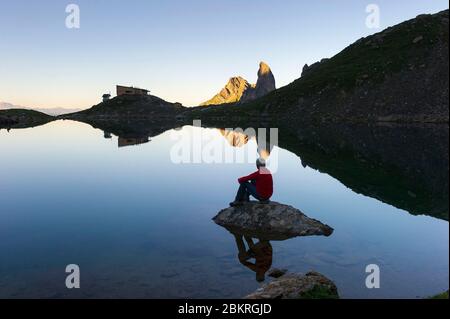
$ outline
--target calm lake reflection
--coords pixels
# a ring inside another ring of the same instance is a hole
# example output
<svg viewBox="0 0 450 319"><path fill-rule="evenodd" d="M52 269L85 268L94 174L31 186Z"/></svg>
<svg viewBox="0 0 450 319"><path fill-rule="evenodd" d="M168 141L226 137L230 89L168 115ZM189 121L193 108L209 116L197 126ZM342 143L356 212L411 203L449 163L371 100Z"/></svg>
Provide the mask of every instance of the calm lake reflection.
<svg viewBox="0 0 450 319"><path fill-rule="evenodd" d="M258 245L259 267L248 251L246 239L215 224L211 219L234 198L237 185L236 179L254 170L254 163L228 164L175 164L171 159L175 134L189 138L195 130L205 130L227 149L256 156L258 148L254 138L242 136L230 137L225 130L189 127L146 134L118 134L112 129L95 129L89 125L71 121L56 121L40 127L0 132L0 297L65 298L79 297L228 298L240 298L252 292L262 284L255 279L270 266L296 272L319 271L335 282L342 298L412 298L429 296L448 289L449 270L448 185L448 143L448 126L441 131L443 144L421 147L413 132L386 128L364 137L364 131L357 135L354 145L358 152L349 153L345 140L315 143L313 138L320 138L321 132L297 132L292 139L280 134L280 142L267 156L278 155L278 164L274 172L275 193L272 199L298 208L308 215L335 228L331 237L294 238L283 241L259 242L256 238L250 245ZM74 263L81 267L81 290L65 289L65 266ZM373 262L381 267L381 288L369 290L365 286L365 267ZM376 152L379 140L384 141L385 152ZM400 154L397 163L391 163L393 154ZM408 136L416 141L414 146L407 140ZM399 142L385 142L395 137ZM342 136L350 133L343 129Z"/></svg>

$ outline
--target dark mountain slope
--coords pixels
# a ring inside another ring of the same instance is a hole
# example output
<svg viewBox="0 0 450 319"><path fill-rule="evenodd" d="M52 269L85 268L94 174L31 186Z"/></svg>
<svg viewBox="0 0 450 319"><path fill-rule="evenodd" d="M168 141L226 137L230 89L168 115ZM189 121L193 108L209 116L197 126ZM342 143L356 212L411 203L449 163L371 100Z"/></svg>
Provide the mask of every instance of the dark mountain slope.
<svg viewBox="0 0 450 319"><path fill-rule="evenodd" d="M254 101L238 107L216 107L193 111L191 116L258 116L263 114L283 120L326 121L352 122L369 121L428 122L448 122L448 78L449 74L448 61L448 10L432 15L422 15L373 35L359 40L335 56L304 70L302 77L290 84Z"/></svg>

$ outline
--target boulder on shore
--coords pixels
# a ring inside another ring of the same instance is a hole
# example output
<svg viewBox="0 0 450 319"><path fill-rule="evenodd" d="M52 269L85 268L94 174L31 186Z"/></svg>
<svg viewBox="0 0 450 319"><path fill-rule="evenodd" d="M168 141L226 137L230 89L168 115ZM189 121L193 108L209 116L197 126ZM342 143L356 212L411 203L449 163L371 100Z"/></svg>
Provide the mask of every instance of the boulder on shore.
<svg viewBox="0 0 450 319"><path fill-rule="evenodd" d="M305 275L297 274L287 274L274 280L258 289L253 293L245 297L245 299L338 299L339 297L337 287L331 280L319 273L315 272L310 272Z"/></svg>
<svg viewBox="0 0 450 319"><path fill-rule="evenodd" d="M275 202L262 203L262 202L251 201L242 205L221 210L213 219L215 223L228 229L228 231L242 233L251 237L269 240L284 240L292 237L318 235L330 236L333 232L333 228L307 216L297 209L293 207Z"/></svg>

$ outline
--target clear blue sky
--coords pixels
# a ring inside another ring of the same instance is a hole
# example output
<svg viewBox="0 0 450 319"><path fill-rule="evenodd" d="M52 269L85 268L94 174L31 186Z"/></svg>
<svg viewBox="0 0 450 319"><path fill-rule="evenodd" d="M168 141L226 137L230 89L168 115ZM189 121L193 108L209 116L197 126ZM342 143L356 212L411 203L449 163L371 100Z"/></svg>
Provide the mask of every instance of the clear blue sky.
<svg viewBox="0 0 450 319"><path fill-rule="evenodd" d="M76 107L85 108L98 103L102 94L109 91L114 92L115 84L133 85L148 88L153 94L173 102L177 101L187 105L195 105L215 94L231 76L240 75L252 82L256 82L256 74L259 61L264 60L270 65L275 75L278 87L286 85L300 76L302 66L333 55L359 38L376 32L422 13L433 13L448 8L448 0L385 0L379 1L349 0L279 1L272 0L222 1L210 0L120 1L94 0L44 0L40 1L20 0L9 1L1 0L0 5L0 100L26 106L45 107ZM378 4L381 11L381 29L367 29L365 7L372 2ZM67 29L65 6L70 3L77 3L81 11L81 29Z"/></svg>

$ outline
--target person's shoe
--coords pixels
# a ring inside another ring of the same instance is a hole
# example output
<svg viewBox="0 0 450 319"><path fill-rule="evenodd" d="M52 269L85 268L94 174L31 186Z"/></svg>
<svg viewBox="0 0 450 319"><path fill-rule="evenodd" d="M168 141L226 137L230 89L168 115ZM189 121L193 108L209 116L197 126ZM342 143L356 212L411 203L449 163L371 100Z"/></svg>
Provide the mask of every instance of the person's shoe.
<svg viewBox="0 0 450 319"><path fill-rule="evenodd" d="M243 202L239 201L233 201L232 203L231 201L229 205L232 207L240 206L243 205Z"/></svg>

